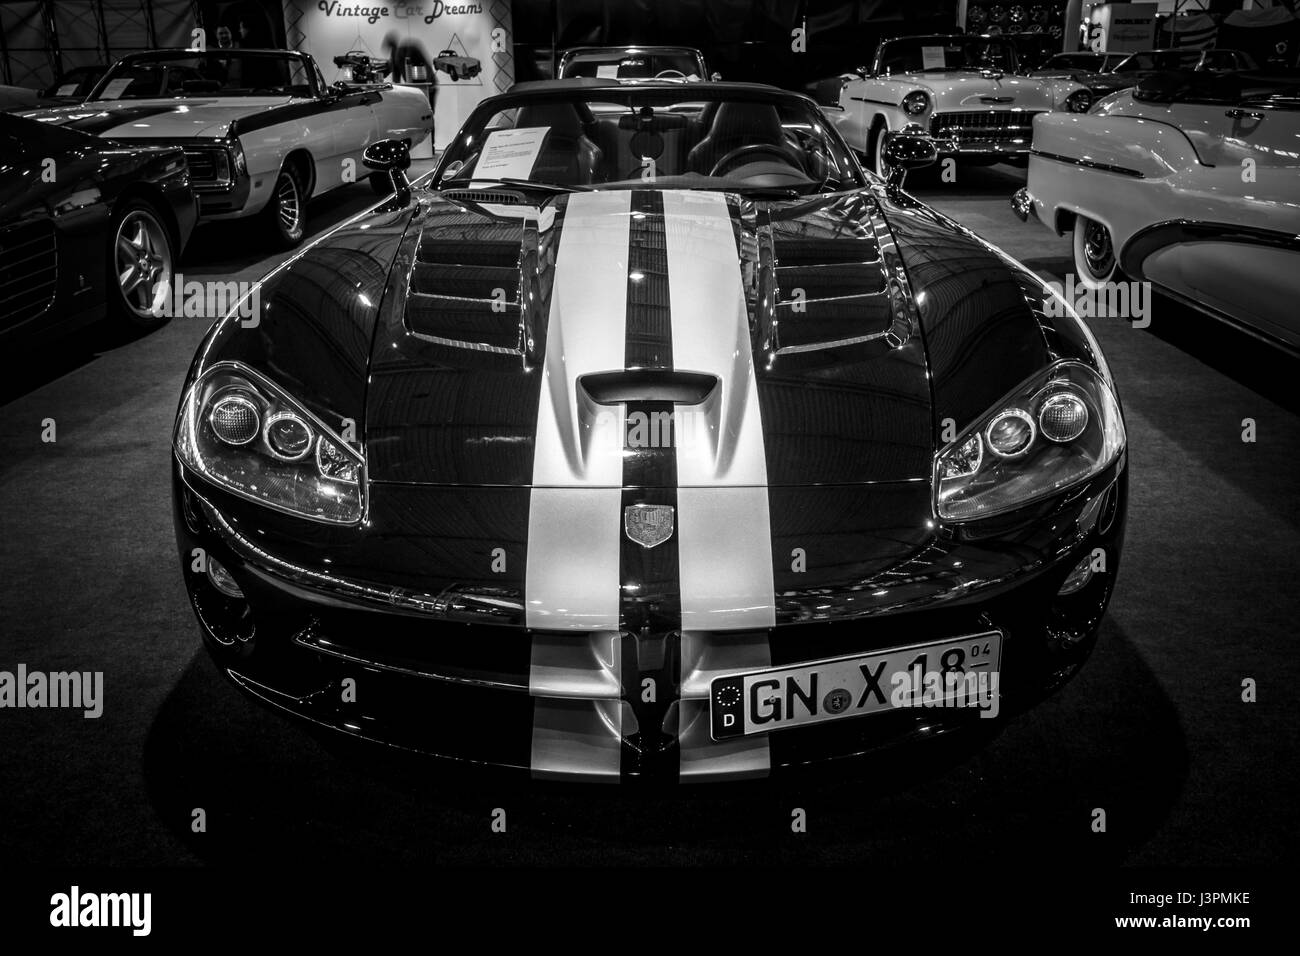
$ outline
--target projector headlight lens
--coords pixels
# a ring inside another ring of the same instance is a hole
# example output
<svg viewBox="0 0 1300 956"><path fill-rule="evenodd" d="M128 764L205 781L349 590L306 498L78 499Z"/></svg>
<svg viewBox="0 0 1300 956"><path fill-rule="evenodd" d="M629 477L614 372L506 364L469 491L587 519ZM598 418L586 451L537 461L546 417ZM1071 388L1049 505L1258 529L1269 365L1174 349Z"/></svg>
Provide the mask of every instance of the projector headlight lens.
<svg viewBox="0 0 1300 956"><path fill-rule="evenodd" d="M1015 509L1089 479L1111 465L1123 450L1127 439L1118 403L1110 386L1091 367L1075 361L1061 361L1034 376L997 403L989 413L971 424L940 452L936 461L935 511L940 518L956 521L980 518Z"/></svg>
<svg viewBox="0 0 1300 956"><path fill-rule="evenodd" d="M357 524L364 515L364 453L343 440L335 431L268 378L239 363L224 362L212 367L190 387L180 410L174 436L174 452L189 471L216 486L276 510L319 521L338 524Z"/></svg>

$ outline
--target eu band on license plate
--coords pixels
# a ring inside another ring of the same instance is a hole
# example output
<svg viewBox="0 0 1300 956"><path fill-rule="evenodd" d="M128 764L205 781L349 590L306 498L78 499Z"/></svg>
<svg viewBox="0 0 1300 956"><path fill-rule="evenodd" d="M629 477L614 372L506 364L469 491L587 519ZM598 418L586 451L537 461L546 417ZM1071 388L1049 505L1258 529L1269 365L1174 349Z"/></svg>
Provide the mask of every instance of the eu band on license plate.
<svg viewBox="0 0 1300 956"><path fill-rule="evenodd" d="M777 730L886 711L905 706L922 706L922 696L929 690L923 706L990 706L998 691L1002 633L993 632L895 648L864 654L718 677L711 682L710 697L711 735L716 740L765 733Z"/></svg>

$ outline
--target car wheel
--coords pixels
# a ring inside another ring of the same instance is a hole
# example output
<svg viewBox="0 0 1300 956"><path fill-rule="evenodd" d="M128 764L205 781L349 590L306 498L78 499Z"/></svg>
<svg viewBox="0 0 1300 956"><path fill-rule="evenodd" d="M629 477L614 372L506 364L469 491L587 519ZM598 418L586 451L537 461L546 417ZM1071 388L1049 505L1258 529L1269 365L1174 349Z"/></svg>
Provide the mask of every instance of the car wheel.
<svg viewBox="0 0 1300 956"><path fill-rule="evenodd" d="M457 71L455 67L450 67L448 71L450 79L455 83L458 79L458 75Z"/></svg>
<svg viewBox="0 0 1300 956"><path fill-rule="evenodd" d="M1100 222L1081 215L1076 217L1073 232L1073 247L1075 270L1079 280L1086 288L1097 289L1114 280L1120 275L1113 242L1109 229Z"/></svg>
<svg viewBox="0 0 1300 956"><path fill-rule="evenodd" d="M374 193L379 196L386 196L391 194L393 190L391 177L386 173L377 172L369 175L368 180L371 188Z"/></svg>
<svg viewBox="0 0 1300 956"><path fill-rule="evenodd" d="M145 331L159 327L167 321L168 315L162 311L155 312L154 303L159 285L170 287L173 276L174 256L172 239L155 208L146 201L137 199L125 203L114 215L110 232L108 300L108 311L113 321L130 330Z"/></svg>
<svg viewBox="0 0 1300 956"><path fill-rule="evenodd" d="M298 174L292 167L285 165L277 176L272 195L264 214L274 246L284 249L292 248L301 243L305 233L305 214L306 196Z"/></svg>
<svg viewBox="0 0 1300 956"><path fill-rule="evenodd" d="M885 160L883 153L885 135L888 131L888 127L880 126L873 132L870 145L872 168L880 177L888 179L889 165Z"/></svg>

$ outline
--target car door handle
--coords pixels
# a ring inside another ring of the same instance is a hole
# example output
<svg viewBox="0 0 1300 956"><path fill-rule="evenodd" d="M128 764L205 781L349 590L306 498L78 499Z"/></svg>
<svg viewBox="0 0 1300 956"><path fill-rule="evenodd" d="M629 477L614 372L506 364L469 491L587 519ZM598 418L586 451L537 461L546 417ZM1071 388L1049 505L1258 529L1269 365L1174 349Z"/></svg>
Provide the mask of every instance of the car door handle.
<svg viewBox="0 0 1300 956"><path fill-rule="evenodd" d="M713 374L651 368L592 373L579 376L577 385L598 405L610 405L641 401L655 401L696 406L705 401L719 384L719 377Z"/></svg>
<svg viewBox="0 0 1300 956"><path fill-rule="evenodd" d="M1264 114L1261 112L1245 110L1240 108L1232 108L1225 111L1225 116L1233 119L1247 118L1259 120L1264 118Z"/></svg>

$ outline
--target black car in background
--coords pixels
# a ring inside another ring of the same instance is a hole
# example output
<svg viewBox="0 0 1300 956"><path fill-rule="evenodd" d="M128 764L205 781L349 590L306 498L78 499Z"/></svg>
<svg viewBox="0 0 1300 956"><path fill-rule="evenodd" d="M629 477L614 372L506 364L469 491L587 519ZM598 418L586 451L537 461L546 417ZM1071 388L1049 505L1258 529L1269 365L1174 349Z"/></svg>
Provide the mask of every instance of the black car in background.
<svg viewBox="0 0 1300 956"><path fill-rule="evenodd" d="M67 331L107 316L126 328L148 330L166 321L152 310L153 294L159 283L169 284L198 217L184 153L179 147L124 147L72 129L56 127L6 113L0 116L0 344Z"/></svg>

